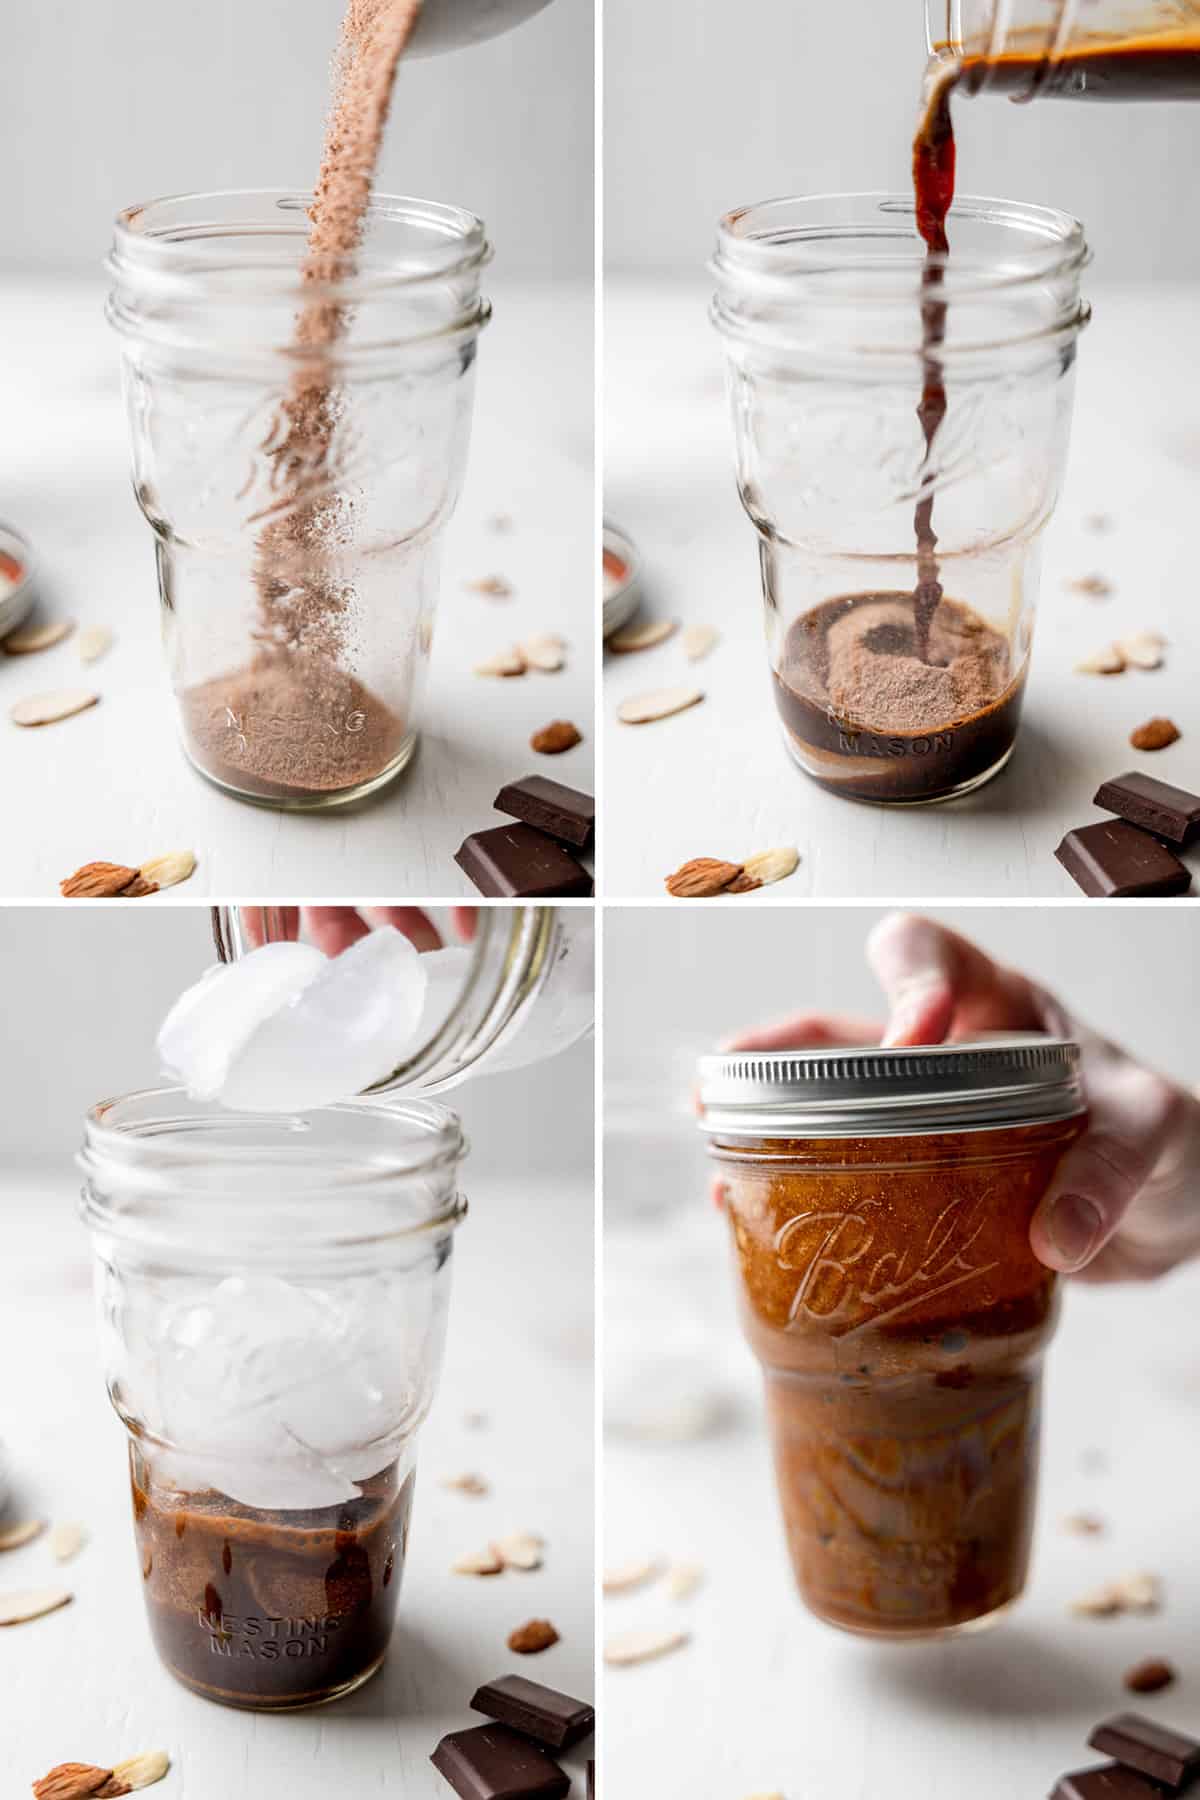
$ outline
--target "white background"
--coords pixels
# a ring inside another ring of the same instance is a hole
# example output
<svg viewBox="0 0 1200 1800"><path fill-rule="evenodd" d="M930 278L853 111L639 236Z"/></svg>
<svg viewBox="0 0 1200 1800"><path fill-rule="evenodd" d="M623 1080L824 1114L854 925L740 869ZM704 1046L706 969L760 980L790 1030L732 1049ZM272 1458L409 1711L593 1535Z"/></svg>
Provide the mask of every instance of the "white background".
<svg viewBox="0 0 1200 1800"><path fill-rule="evenodd" d="M106 251L112 215L123 206L174 192L269 186L304 187L314 182L328 97L328 71L343 8L340 0L109 0L97 7L72 0L40 0L13 8L5 40L6 103L0 111L0 163L6 170L0 266L94 268ZM398 77L379 188L463 205L485 217L498 248L503 275L588 275L592 259L593 28L590 0L557 0L516 31L462 52L408 62Z"/></svg>
<svg viewBox="0 0 1200 1800"><path fill-rule="evenodd" d="M987 1634L939 1645L873 1647L817 1625L795 1595L779 1522L755 1368L736 1324L725 1228L705 1203L707 1166L686 1089L697 1055L740 1027L808 1007L875 1010L879 1001L860 951L877 909L809 907L757 914L751 924L702 904L605 914L606 1258L605 1351L610 1413L632 1398L658 1429L677 1428L684 1408L712 1415L705 1433L675 1444L605 1431L605 1565L648 1554L702 1563L706 1582L690 1602L672 1602L660 1584L605 1602L605 1633L683 1626L692 1641L662 1662L606 1671L608 1785L624 1800L655 1800L664 1792L725 1798L777 1791L787 1800L964 1800L1040 1800L1062 1772L1102 1761L1085 1743L1094 1724L1130 1703L1165 1723L1193 1731L1200 1716L1200 1579L1195 1556L1195 1500L1183 1468L1200 1429L1199 1268L1181 1271L1158 1286L1092 1290L1069 1285L1061 1329L1049 1353L1039 1522L1031 1584L1019 1608ZM1200 1080L1195 1020L1200 990L1194 919L1188 912L1134 908L933 908L950 924L1054 987L1080 1014L1177 1078ZM1166 1603L1160 1615L1100 1621L1070 1617L1068 1603L1102 1582L1141 1568L1161 1575ZM1181 1674L1164 1695L1134 1699L1121 1688L1121 1672L1145 1656L1167 1656ZM625 1313L632 1264L658 1270L657 1306L640 1342ZM1058 1521L1084 1509L1101 1515L1108 1527L1101 1537L1068 1536ZM652 1209L666 1210L666 1231L646 1222Z"/></svg>
<svg viewBox="0 0 1200 1800"><path fill-rule="evenodd" d="M606 260L610 269L696 273L711 252L717 217L728 209L778 195L903 188L907 180L915 106L924 62L925 28L922 0L742 0L735 8L676 0L607 0L605 15L607 87L605 108ZM1103 106L1042 103L1021 110L993 97L959 107L959 190L1054 205L1082 217L1097 250L1099 279L1200 275L1200 239L1191 195L1200 145L1200 105Z"/></svg>
<svg viewBox="0 0 1200 1800"><path fill-rule="evenodd" d="M97 1354L86 1234L76 1215L81 1110L100 1096L157 1078L151 1039L164 1006L211 960L206 908L150 914L133 903L102 908L8 909L0 913L0 982L7 1018L0 1198L5 1224L5 1300L0 1312L0 1438L16 1494L10 1516L84 1521L91 1541L74 1563L57 1570L44 1539L0 1557L0 1588L66 1584L76 1597L62 1612L0 1633L0 1681L6 1694L0 1786L7 1798L63 1760L112 1761L161 1746L173 1756L163 1800L209 1800L218 1795L373 1795L440 1800L449 1792L427 1759L442 1734L483 1722L467 1707L475 1686L513 1668L587 1699L593 1696L592 1060L587 1043L532 1071L498 1076L456 1096L473 1147L461 1180L471 1208L456 1237L446 1359L438 1397L421 1437L417 1498L396 1636L384 1671L344 1703L276 1719L217 1708L183 1690L157 1664L145 1624L130 1520L123 1433L107 1402ZM543 1570L482 1580L450 1574L452 1560L511 1530L534 1530L548 1540ZM552 1619L563 1641L537 1658L515 1658L505 1647L507 1633L533 1615ZM491 1495L474 1500L441 1488L440 1480L469 1470L489 1480ZM573 1800L582 1800L587 1744L569 1755ZM489 1420L481 1430L466 1422L478 1410Z"/></svg>

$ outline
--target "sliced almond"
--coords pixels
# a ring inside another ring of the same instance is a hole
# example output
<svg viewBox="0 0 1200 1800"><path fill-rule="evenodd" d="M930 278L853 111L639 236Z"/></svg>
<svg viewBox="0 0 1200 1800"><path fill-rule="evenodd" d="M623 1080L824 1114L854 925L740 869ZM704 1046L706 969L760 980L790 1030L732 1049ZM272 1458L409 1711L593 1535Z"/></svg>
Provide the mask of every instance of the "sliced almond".
<svg viewBox="0 0 1200 1800"><path fill-rule="evenodd" d="M1161 1604L1161 1583L1156 1575L1143 1572L1138 1572L1121 1577L1114 1585L1124 1610L1143 1612L1157 1611Z"/></svg>
<svg viewBox="0 0 1200 1800"><path fill-rule="evenodd" d="M80 660L85 664L90 664L98 660L108 652L113 643L113 634L109 628L101 625L93 625L80 632L77 641L77 647Z"/></svg>
<svg viewBox="0 0 1200 1800"><path fill-rule="evenodd" d="M7 1626L29 1621L52 1612L70 1603L73 1597L70 1591L55 1587L13 1591L0 1594L0 1626Z"/></svg>
<svg viewBox="0 0 1200 1800"><path fill-rule="evenodd" d="M39 1520L28 1520L15 1523L6 1527L0 1528L0 1552L19 1548L39 1535L44 1528L43 1522Z"/></svg>
<svg viewBox="0 0 1200 1800"><path fill-rule="evenodd" d="M765 851L748 858L743 865L741 874L730 885L726 891L736 894L772 884L788 877L795 871L799 862L799 853L793 846Z"/></svg>
<svg viewBox="0 0 1200 1800"><path fill-rule="evenodd" d="M14 723L24 727L34 727L56 722L88 709L97 704L100 696L96 692L79 689L61 689L35 695L18 702L10 708L10 717Z"/></svg>
<svg viewBox="0 0 1200 1800"><path fill-rule="evenodd" d="M500 1573L504 1567L504 1561L490 1545L486 1550L466 1554L458 1558L451 1566L454 1573L477 1576L488 1576Z"/></svg>
<svg viewBox="0 0 1200 1800"><path fill-rule="evenodd" d="M525 659L519 647L514 645L474 668L475 675L489 677L510 677L523 675L527 669Z"/></svg>
<svg viewBox="0 0 1200 1800"><path fill-rule="evenodd" d="M1077 673L1108 675L1122 672L1125 668L1125 658L1116 645L1109 645L1074 665Z"/></svg>
<svg viewBox="0 0 1200 1800"><path fill-rule="evenodd" d="M1158 634L1142 631L1117 641L1114 647L1128 665L1143 670L1154 670L1162 665L1166 640Z"/></svg>
<svg viewBox="0 0 1200 1800"><path fill-rule="evenodd" d="M518 647L528 667L547 672L556 672L564 666L566 645L562 638L553 634L538 634L522 642Z"/></svg>
<svg viewBox="0 0 1200 1800"><path fill-rule="evenodd" d="M86 1532L81 1524L74 1522L65 1522L55 1526L50 1535L50 1549L55 1560L60 1563L65 1563L79 1553L86 1541Z"/></svg>
<svg viewBox="0 0 1200 1800"><path fill-rule="evenodd" d="M1181 734L1177 726L1169 719L1156 716L1134 730L1130 735L1129 741L1132 747L1141 751L1154 751L1167 747L1180 739Z"/></svg>
<svg viewBox="0 0 1200 1800"><path fill-rule="evenodd" d="M673 620L652 620L622 628L607 639L607 648L618 653L630 653L648 649L664 641L677 630L677 622Z"/></svg>
<svg viewBox="0 0 1200 1800"><path fill-rule="evenodd" d="M1070 1611L1077 1616L1094 1617L1112 1616L1124 1610L1114 1585L1109 1583L1086 1592L1070 1603Z"/></svg>
<svg viewBox="0 0 1200 1800"><path fill-rule="evenodd" d="M3 641L4 650L9 654L15 655L36 653L51 647L66 638L74 628L74 621L61 620L40 624L26 624L11 632Z"/></svg>
<svg viewBox="0 0 1200 1800"><path fill-rule="evenodd" d="M1064 1517L1061 1522L1063 1530L1075 1535L1100 1535L1105 1529L1104 1521L1096 1515L1087 1513L1076 1513Z"/></svg>
<svg viewBox="0 0 1200 1800"><path fill-rule="evenodd" d="M777 1790L773 1790L768 1792L758 1793L747 1796L745 1800L784 1800L783 1794Z"/></svg>
<svg viewBox="0 0 1200 1800"><path fill-rule="evenodd" d="M512 1631L507 1638L507 1646L511 1651L521 1654L536 1654L550 1647L559 1641L559 1633L549 1620L533 1619Z"/></svg>
<svg viewBox="0 0 1200 1800"><path fill-rule="evenodd" d="M1091 574L1083 577L1068 579L1064 584L1068 590L1099 599L1108 598L1114 590L1112 583L1100 574Z"/></svg>
<svg viewBox="0 0 1200 1800"><path fill-rule="evenodd" d="M505 578L498 576L491 576L469 581L465 585L469 591L476 592L491 598L510 598L515 590Z"/></svg>
<svg viewBox="0 0 1200 1800"><path fill-rule="evenodd" d="M118 1796L141 1790L162 1780L170 1768L170 1759L164 1751L156 1750L143 1753L116 1765L108 1783L97 1791L97 1800L108 1800L108 1796Z"/></svg>
<svg viewBox="0 0 1200 1800"><path fill-rule="evenodd" d="M143 864L138 872L141 881L153 885L148 891L164 889L182 883L191 877L196 867L196 856L190 851L164 853Z"/></svg>
<svg viewBox="0 0 1200 1800"><path fill-rule="evenodd" d="M139 871L130 867L103 862L92 862L84 865L60 883L60 892L64 897L97 898L115 897L124 894L139 877Z"/></svg>
<svg viewBox="0 0 1200 1800"><path fill-rule="evenodd" d="M63 1763L50 1770L47 1775L32 1784L32 1790L35 1800L87 1800L98 1793L112 1779L113 1771L78 1763Z"/></svg>
<svg viewBox="0 0 1200 1800"><path fill-rule="evenodd" d="M742 866L706 856L686 862L664 880L667 893L677 897L698 898L713 897L727 890L742 874Z"/></svg>
<svg viewBox="0 0 1200 1800"><path fill-rule="evenodd" d="M490 1490L488 1482L476 1473L464 1473L459 1475L445 1477L441 1479L440 1485L448 1490L476 1497L486 1496Z"/></svg>
<svg viewBox="0 0 1200 1800"><path fill-rule="evenodd" d="M617 708L619 721L635 725L659 720L687 709L703 701L703 691L681 686L652 691L626 700Z"/></svg>
<svg viewBox="0 0 1200 1800"><path fill-rule="evenodd" d="M516 1532L494 1541L490 1547L501 1559L505 1566L525 1571L532 1571L542 1566L543 1540L535 1534Z"/></svg>
<svg viewBox="0 0 1200 1800"><path fill-rule="evenodd" d="M628 1666L657 1658L672 1652L686 1643L689 1635L686 1631L672 1629L659 1631L633 1631L610 1638L605 1645L604 1661L611 1666Z"/></svg>
<svg viewBox="0 0 1200 1800"><path fill-rule="evenodd" d="M704 1570L700 1564L693 1562L680 1562L671 1565L668 1571L665 1584L667 1593L672 1599L681 1601L690 1597L703 1584Z"/></svg>
<svg viewBox="0 0 1200 1800"><path fill-rule="evenodd" d="M719 634L714 627L703 624L691 624L684 629L682 640L684 651L689 661L698 661L707 655L719 640Z"/></svg>
<svg viewBox="0 0 1200 1800"><path fill-rule="evenodd" d="M605 1571L603 1577L603 1592L609 1594L630 1591L644 1585L659 1573L659 1564L655 1558L639 1558L613 1567Z"/></svg>

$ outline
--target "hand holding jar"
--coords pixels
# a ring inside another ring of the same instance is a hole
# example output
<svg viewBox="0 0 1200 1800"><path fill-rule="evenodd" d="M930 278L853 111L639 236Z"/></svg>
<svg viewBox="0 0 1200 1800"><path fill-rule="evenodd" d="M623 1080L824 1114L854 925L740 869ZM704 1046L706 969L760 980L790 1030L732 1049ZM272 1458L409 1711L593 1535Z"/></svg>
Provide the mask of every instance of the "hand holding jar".
<svg viewBox="0 0 1200 1800"><path fill-rule="evenodd" d="M868 939L865 953L889 1003L887 1021L809 1013L736 1036L727 1048L742 1050L858 1043L903 1046L963 1041L985 1032L1044 1032L1080 1043L1089 1129L1064 1155L1030 1226L1033 1249L1046 1267L1098 1281L1153 1278L1200 1252L1200 1100L1081 1023L1058 998L1019 972L997 964L971 942L932 920L895 913L879 923Z"/></svg>

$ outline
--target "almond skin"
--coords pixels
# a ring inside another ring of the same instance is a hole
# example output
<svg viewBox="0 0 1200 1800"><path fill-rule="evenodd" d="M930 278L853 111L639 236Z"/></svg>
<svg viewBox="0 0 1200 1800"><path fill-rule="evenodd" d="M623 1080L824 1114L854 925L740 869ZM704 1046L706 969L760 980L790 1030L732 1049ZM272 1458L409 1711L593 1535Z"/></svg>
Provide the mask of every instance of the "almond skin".
<svg viewBox="0 0 1200 1800"><path fill-rule="evenodd" d="M52 1769L41 1779L33 1783L32 1790L35 1800L86 1800L99 1792L111 1778L114 1771L80 1763L63 1763Z"/></svg>
<svg viewBox="0 0 1200 1800"><path fill-rule="evenodd" d="M1155 751L1166 747L1180 739L1181 733L1173 721L1159 716L1151 719L1131 733L1129 741L1132 747L1141 751Z"/></svg>
<svg viewBox="0 0 1200 1800"><path fill-rule="evenodd" d="M696 858L684 864L665 880L666 891L676 897L712 897L726 891L742 874L742 866L711 858Z"/></svg>
<svg viewBox="0 0 1200 1800"><path fill-rule="evenodd" d="M139 878L139 870L105 862L87 863L60 883L60 892L65 897L95 898L114 897L125 893Z"/></svg>
<svg viewBox="0 0 1200 1800"><path fill-rule="evenodd" d="M1176 1680L1176 1672L1172 1665L1164 1660L1151 1658L1135 1665L1126 1672L1123 1678L1123 1684L1127 1690L1137 1693L1153 1693L1165 1688Z"/></svg>
<svg viewBox="0 0 1200 1800"><path fill-rule="evenodd" d="M556 720L532 735L530 745L533 750L545 754L558 754L570 749L582 741L582 735L572 722Z"/></svg>
<svg viewBox="0 0 1200 1800"><path fill-rule="evenodd" d="M519 1654L536 1654L550 1647L559 1641L559 1633L549 1620L533 1619L510 1633L507 1639L508 1649Z"/></svg>

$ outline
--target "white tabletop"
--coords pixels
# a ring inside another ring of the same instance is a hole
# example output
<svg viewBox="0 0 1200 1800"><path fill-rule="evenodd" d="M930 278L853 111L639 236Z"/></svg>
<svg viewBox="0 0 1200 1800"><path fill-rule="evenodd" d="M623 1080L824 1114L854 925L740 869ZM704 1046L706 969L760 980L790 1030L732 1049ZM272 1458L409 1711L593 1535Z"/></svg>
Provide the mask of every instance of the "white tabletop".
<svg viewBox="0 0 1200 1800"><path fill-rule="evenodd" d="M1 302L6 453L0 463L0 517L28 535L44 568L45 614L108 626L117 636L112 652L85 672L70 640L40 654L0 660L0 764L6 828L0 851L0 893L10 897L55 895L59 881L89 859L136 865L171 849L192 849L200 866L176 898L467 896L475 891L451 859L467 833L505 822L492 806L501 785L535 770L590 791L592 756L594 542L592 296L585 284L489 285L496 312L480 343L475 421L465 492L447 533L438 624L421 744L415 765L373 801L318 817L279 814L233 800L198 777L182 755L160 648L152 535L133 500L115 340L102 320L103 285L7 277ZM476 677L472 668L515 641L539 632L558 632L571 646L564 671L505 680ZM6 717L13 701L48 689L94 685L103 698L91 711L37 730L17 727ZM531 752L529 736L554 718L574 720L586 741L558 757ZM463 584L501 574L516 590L511 601L488 600ZM498 515L512 518L512 531L500 534L489 523Z"/></svg>
<svg viewBox="0 0 1200 1800"><path fill-rule="evenodd" d="M75 1561L58 1570L43 1539L0 1557L0 1585L7 1589L65 1583L75 1602L50 1616L0 1632L4 1794L16 1796L58 1762L118 1760L155 1747L169 1751L175 1770L158 1792L167 1800L215 1800L215 1796L394 1796L401 1800L448 1800L450 1790L427 1760L442 1734L484 1722L468 1705L476 1685L512 1669L588 1700L593 1694L591 1192L570 1182L508 1188L486 1180L480 1145L467 1173L471 1212L458 1234L447 1353L440 1392L422 1439L417 1497L396 1635L385 1669L355 1695L314 1712L275 1717L215 1707L178 1686L156 1661L144 1617L130 1515L123 1432L106 1399L94 1339L88 1243L74 1212L76 1182L70 1163L6 1174L0 1193L6 1225L6 1292L0 1315L0 1360L5 1368L0 1435L15 1476L14 1516L84 1521L91 1541ZM513 1529L538 1532L548 1542L542 1571L481 1579L450 1574L452 1560ZM504 1645L508 1632L533 1615L553 1620L562 1642L535 1657L514 1657ZM488 1479L492 1494L475 1500L439 1487L439 1478L470 1471ZM564 1757L580 1798L590 1740ZM488 1415L485 1428L466 1422L476 1410Z"/></svg>
<svg viewBox="0 0 1200 1800"><path fill-rule="evenodd" d="M664 878L683 861L702 855L735 860L776 845L797 845L803 860L794 878L752 897L759 904L810 897L1080 897L1052 853L1067 829L1105 817L1090 804L1100 782L1135 766L1177 785L1200 791L1200 741L1190 729L1200 637L1194 521L1200 494L1200 368L1193 352L1197 294L1191 289L1095 293L1095 320L1081 342L1072 451L1064 495L1047 539L1036 639L1017 751L1007 771L976 794L939 807L901 810L848 803L820 789L787 760L774 708L763 647L755 534L735 495L732 425L723 396L720 345L706 318L707 289L611 277L606 285L605 511L637 541L646 565L646 613L716 626L723 641L703 662L688 664L677 637L650 651L605 659L605 893L615 897L662 894ZM1160 631L1172 641L1163 670L1104 678L1073 674L1075 662L1139 627ZM615 722L616 706L632 693L681 683L702 688L704 703L661 722L632 728ZM1156 714L1174 718L1185 737L1166 751L1139 756L1127 744L1130 731ZM1067 579L1106 574L1117 591L1102 603L1065 589ZM1093 514L1111 515L1115 528L1099 536L1084 523ZM1186 858L1200 876L1200 850Z"/></svg>
<svg viewBox="0 0 1200 1800"><path fill-rule="evenodd" d="M641 1443L609 1434L606 1446L606 1565L648 1554L700 1561L708 1570L705 1585L687 1602L672 1601L659 1585L605 1600L605 1632L684 1625L692 1631L689 1645L658 1662L606 1671L606 1777L621 1800L656 1800L663 1794L730 1800L776 1792L793 1800L1042 1800L1062 1773L1104 1761L1085 1742L1101 1718L1131 1708L1192 1733L1200 1729L1200 1564L1196 1557L1194 1472L1200 1432L1200 1267L1156 1287L1072 1288L1048 1362L1042 1486L1032 1579L1024 1601L989 1632L929 1646L870 1645L815 1623L794 1592L775 1500L756 1369L735 1331L728 1281L723 1306L696 1282L712 1367L723 1367L734 1390L728 1427L686 1445ZM1159 1615L1099 1619L1070 1616L1069 1602L1109 1579L1142 1570L1161 1576L1166 1604ZM1122 1690L1122 1672L1149 1655L1170 1659L1181 1678L1168 1692L1139 1698ZM1065 1533L1060 1518L1084 1509L1109 1522L1104 1536ZM723 1257L722 1229L713 1217L711 1255ZM674 1336L665 1310L657 1322L664 1343Z"/></svg>

